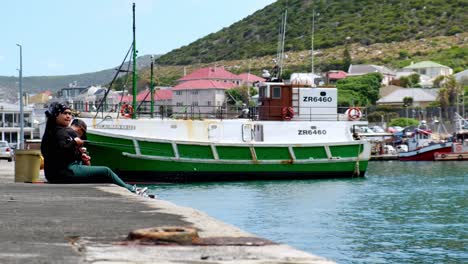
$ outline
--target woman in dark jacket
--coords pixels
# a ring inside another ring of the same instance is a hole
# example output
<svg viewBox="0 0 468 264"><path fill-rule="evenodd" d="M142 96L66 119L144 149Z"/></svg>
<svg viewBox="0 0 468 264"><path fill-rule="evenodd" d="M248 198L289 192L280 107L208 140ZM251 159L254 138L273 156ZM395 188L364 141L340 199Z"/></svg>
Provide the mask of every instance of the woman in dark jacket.
<svg viewBox="0 0 468 264"><path fill-rule="evenodd" d="M81 151L84 142L77 132L81 130L81 136L85 135L86 131L86 124L80 120L75 125L77 129L76 131L69 126L72 119L72 114L70 108L64 104L52 103L46 112L47 120L46 126L41 145L41 151L44 158L44 168L45 176L49 183L114 183L136 193L141 194L145 193L145 191L125 183L114 173L108 167L100 166L89 166L89 156Z"/></svg>

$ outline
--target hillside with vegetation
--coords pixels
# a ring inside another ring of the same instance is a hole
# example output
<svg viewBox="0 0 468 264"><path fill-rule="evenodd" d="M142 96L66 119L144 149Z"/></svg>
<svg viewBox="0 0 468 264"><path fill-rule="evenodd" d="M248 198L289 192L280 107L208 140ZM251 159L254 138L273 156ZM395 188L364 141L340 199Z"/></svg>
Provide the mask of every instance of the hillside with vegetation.
<svg viewBox="0 0 468 264"><path fill-rule="evenodd" d="M315 71L319 72L332 69L337 70L347 70L344 54L348 49L351 64L371 64L384 65L394 69L401 68L415 62L430 60L453 68L456 73L468 68L468 33L461 33L453 36L444 36L432 37L423 39L389 43L379 43L368 45L357 43L336 46L331 48L319 49L314 52ZM184 72L189 73L200 67L221 66L234 73L250 72L260 76L263 69L271 69L276 55L267 55L246 59L217 61L209 63L199 63L188 65L157 65L155 72L157 85L166 86L174 85L177 79L183 76ZM311 72L311 58L310 49L301 51L289 51L285 52L286 57L284 65L283 77L287 79L292 72ZM150 73L148 67L139 72L141 88L149 82Z"/></svg>
<svg viewBox="0 0 468 264"><path fill-rule="evenodd" d="M185 65L218 61L245 59L275 54L277 50L278 33L283 13L287 10L287 22L285 51L299 51L311 49L312 24L313 14L315 9L315 27L314 46L318 49L329 48L346 44L358 44L366 46L377 43L390 43L422 39L439 36L449 36L468 31L468 11L468 2L464 0L447 1L443 0L384 0L380 1L368 0L345 1L341 0L279 0L274 3L236 23L217 32L202 38L188 45L172 51L160 57L158 63L164 65Z"/></svg>

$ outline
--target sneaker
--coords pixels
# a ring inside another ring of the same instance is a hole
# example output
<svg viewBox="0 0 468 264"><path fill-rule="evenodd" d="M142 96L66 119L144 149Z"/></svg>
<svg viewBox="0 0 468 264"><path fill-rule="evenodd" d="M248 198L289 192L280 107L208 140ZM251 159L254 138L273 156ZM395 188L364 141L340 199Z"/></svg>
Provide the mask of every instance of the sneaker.
<svg viewBox="0 0 468 264"><path fill-rule="evenodd" d="M137 193L139 195L143 196L147 195L148 188L146 187L142 188L137 188L136 194Z"/></svg>

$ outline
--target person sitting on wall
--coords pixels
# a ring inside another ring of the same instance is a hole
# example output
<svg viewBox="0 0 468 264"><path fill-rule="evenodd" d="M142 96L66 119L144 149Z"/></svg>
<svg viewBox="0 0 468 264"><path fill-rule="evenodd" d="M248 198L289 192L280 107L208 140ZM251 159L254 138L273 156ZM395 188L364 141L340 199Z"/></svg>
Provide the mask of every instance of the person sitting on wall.
<svg viewBox="0 0 468 264"><path fill-rule="evenodd" d="M137 188L122 181L112 170L107 167L101 166L90 166L90 157L85 153L83 153L84 138L86 138L86 124L81 120L75 121L72 127L69 126L72 119L72 113L70 109L67 105L59 103L52 103L49 107L45 114L47 118L45 131L41 143L41 151L44 158L44 168L45 176L48 182L54 184L93 183L113 183L125 188L134 193L147 196L146 192L147 188L141 189Z"/></svg>

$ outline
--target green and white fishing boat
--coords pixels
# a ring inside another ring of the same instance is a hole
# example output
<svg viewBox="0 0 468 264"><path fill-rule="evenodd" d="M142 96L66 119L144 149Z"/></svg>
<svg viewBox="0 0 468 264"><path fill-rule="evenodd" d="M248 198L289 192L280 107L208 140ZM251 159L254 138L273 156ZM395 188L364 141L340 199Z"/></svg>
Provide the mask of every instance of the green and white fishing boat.
<svg viewBox="0 0 468 264"><path fill-rule="evenodd" d="M259 107L250 111L249 118L239 118L223 119L201 118L196 120L163 118L136 118L136 112L129 118L82 118L88 125L88 149L91 154L93 165L108 166L127 181L142 182L177 182L287 179L300 179L352 177L364 176L370 156L370 145L367 141L355 139L353 135L353 126L365 122L354 120L359 118L360 113L358 109L350 109L344 114L338 114L336 88L314 88L312 82L299 76L288 82L271 80L260 85L259 90ZM136 63L135 40L133 44L133 66ZM133 110L137 108L134 91ZM134 66L133 74L137 73Z"/></svg>

